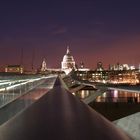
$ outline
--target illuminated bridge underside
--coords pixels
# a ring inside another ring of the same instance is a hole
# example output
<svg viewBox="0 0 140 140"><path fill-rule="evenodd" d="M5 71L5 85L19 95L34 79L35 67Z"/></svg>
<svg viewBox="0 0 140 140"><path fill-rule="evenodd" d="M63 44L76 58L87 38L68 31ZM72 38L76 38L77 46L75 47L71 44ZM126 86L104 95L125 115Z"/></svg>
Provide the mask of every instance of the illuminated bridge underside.
<svg viewBox="0 0 140 140"><path fill-rule="evenodd" d="M95 140L93 139L100 140L130 140L122 131L118 129L110 122L97 113L92 109L75 97L68 91L64 88L59 78L55 82L54 88L33 104L29 107L0 127L0 140L45 140L49 139L53 140L57 139L58 140Z"/></svg>

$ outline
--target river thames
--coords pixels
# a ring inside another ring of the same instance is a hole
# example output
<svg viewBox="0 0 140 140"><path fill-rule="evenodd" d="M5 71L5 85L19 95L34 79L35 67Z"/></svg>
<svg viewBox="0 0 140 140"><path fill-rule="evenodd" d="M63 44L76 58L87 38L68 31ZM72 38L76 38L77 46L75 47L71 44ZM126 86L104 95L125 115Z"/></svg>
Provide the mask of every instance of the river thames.
<svg viewBox="0 0 140 140"><path fill-rule="evenodd" d="M98 96L95 100L90 103L89 105L98 112L100 113L108 119L112 121L113 121L132 114L140 111L140 93L131 92L116 90L109 90L102 94L102 96ZM95 90L81 90L75 93L75 95L79 98L83 100L84 99L90 96L95 93Z"/></svg>

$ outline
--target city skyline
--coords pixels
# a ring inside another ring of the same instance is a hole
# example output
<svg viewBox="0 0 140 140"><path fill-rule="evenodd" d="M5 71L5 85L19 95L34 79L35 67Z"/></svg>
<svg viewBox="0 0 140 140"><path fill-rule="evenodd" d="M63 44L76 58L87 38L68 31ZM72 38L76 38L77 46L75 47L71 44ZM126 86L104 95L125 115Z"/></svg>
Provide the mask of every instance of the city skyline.
<svg viewBox="0 0 140 140"><path fill-rule="evenodd" d="M24 67L25 70L41 70L42 64L45 60L46 66L46 68L51 69L51 68L54 69L56 68L57 70L58 68L61 69L62 61L57 63L58 64L57 67L51 67L48 65L46 64L49 63L49 60L46 61L46 57L42 57L41 61L40 62L39 66L37 66L35 60L32 60L36 58L37 59L35 55L35 53L34 49L31 55L31 61L27 64L24 59L24 55L23 51L24 52L23 48L22 48L19 53L19 56L17 62L19 63L13 63L15 64L10 63L8 64L4 64L1 66L1 70L3 68L2 72L6 66L15 66L13 65L17 66L19 65L20 67L20 65ZM109 70L110 68L111 67L115 69L115 66L117 69L118 65L120 67L122 66L123 68L123 65L127 65L127 67L132 67L138 69L140 68L140 64L135 65L137 64L124 63L118 62L110 64L107 64L106 67L102 61L95 61L94 64L96 64L91 67L87 67L86 63L85 63L82 61L81 61L78 63L75 62L76 67L78 68L87 68L93 70L99 69L98 68L98 64L101 63L103 69L105 70ZM69 48L71 47L67 46L65 52L65 54L63 55L61 60L65 59L63 58L67 53L67 48ZM71 49L70 49L70 53L72 56L73 58L73 53L71 53ZM27 65L24 64L26 63ZM75 56L74 57L75 59ZM82 67L81 66L82 64Z"/></svg>
<svg viewBox="0 0 140 140"><path fill-rule="evenodd" d="M78 65L82 60L87 68L95 68L97 62L101 61L106 68L110 64L115 64L119 62L123 64L125 63L138 66L140 62L140 57L139 53L140 49L140 31L139 27L140 21L139 17L140 15L139 2L125 1L120 0L112 2L111 0L107 1L96 1L98 0L93 1L89 0L85 1L70 1L66 2L62 0L63 1L54 1L48 2L35 0L34 2L25 0L24 2L14 1L15 2L8 1L1 2L0 9L1 24L0 29L0 66L11 64L19 64L21 61L21 51L23 48L23 63L27 68L31 68L33 54L34 52L34 67L37 68L41 65L43 58L46 58L47 63L47 67L54 68L60 67L63 55L64 56L67 45L69 45L76 62Z"/></svg>

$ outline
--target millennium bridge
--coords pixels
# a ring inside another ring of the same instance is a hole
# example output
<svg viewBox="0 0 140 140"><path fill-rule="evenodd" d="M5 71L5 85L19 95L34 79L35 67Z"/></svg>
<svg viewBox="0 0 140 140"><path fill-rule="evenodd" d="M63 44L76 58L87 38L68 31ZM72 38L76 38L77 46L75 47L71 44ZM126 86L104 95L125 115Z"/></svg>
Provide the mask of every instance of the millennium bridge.
<svg viewBox="0 0 140 140"><path fill-rule="evenodd" d="M34 76L24 76L22 77L18 76L7 78L1 78L0 83L0 140L46 140L44 139L57 140L61 139L64 140L119 140L128 140L133 139L130 132L124 129L123 131L120 126L120 122L123 125L127 123L126 120L132 120L133 117L139 117L139 114L134 116L127 116L131 119L128 119L127 117L122 120L116 120L115 122L111 122L98 113L93 109L88 106L88 102L89 103L94 100L98 96L104 93L107 89L107 87L99 86L89 83L79 81L73 77L67 77L59 75L38 75ZM74 96L72 93L84 87L85 86L90 86L97 89L95 94L84 100L81 100ZM130 125L127 129L130 130Z"/></svg>

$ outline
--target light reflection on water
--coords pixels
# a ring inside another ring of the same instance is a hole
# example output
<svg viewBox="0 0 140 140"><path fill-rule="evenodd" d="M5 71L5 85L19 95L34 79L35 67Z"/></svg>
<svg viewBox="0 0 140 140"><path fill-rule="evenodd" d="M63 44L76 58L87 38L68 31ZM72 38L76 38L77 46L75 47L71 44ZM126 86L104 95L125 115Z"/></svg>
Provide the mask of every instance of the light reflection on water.
<svg viewBox="0 0 140 140"><path fill-rule="evenodd" d="M124 91L112 90L108 90L110 91L106 91L102 96L98 96L95 101L96 102L120 102L135 103L140 103L140 93L130 92ZM74 94L80 98L80 99L84 99L88 97L90 97L90 95L94 94L95 91L93 90L81 90L77 92Z"/></svg>
<svg viewBox="0 0 140 140"><path fill-rule="evenodd" d="M94 92L93 90L79 90L81 91L77 91L74 95L80 98L81 99L83 99L90 96L90 95L95 93Z"/></svg>

